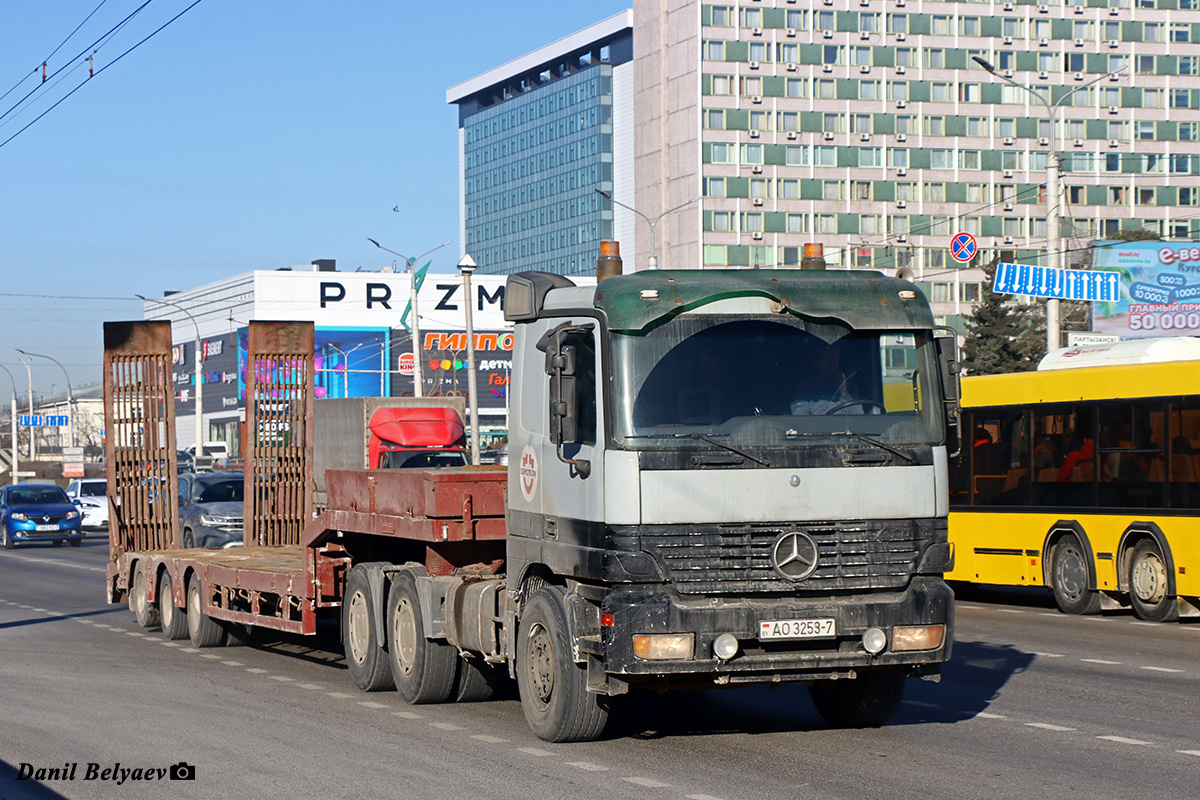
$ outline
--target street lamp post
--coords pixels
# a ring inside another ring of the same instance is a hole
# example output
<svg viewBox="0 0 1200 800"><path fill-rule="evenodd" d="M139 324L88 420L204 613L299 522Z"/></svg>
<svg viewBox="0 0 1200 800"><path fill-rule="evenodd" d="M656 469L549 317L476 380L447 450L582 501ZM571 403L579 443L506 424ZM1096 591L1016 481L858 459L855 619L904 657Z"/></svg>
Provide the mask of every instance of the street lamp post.
<svg viewBox="0 0 1200 800"><path fill-rule="evenodd" d="M25 365L27 372L29 409L30 416L34 415L34 400L32 388L32 383L30 363L30 359L25 358L18 359ZM31 425L30 428L30 444L29 448L30 458L30 462L36 461L36 427Z"/></svg>
<svg viewBox="0 0 1200 800"><path fill-rule="evenodd" d="M610 192L595 188L596 192L609 201L636 214L649 224L651 236L651 243L650 254L647 264L649 270L657 269L658 265L656 241L656 227L658 222L667 215L697 201L701 197L696 197L663 212L653 220L638 210L615 199Z"/></svg>
<svg viewBox="0 0 1200 800"><path fill-rule="evenodd" d="M139 294L135 296L144 301L172 306L186 315L191 321L195 328L194 362L195 382L195 454L198 458L204 455L204 442L202 417L203 411L202 404L203 392L202 387L203 383L201 350L202 342L199 326L195 318L189 311L173 301L147 298Z"/></svg>
<svg viewBox="0 0 1200 800"><path fill-rule="evenodd" d="M34 353L25 351L19 348L13 348L18 352L28 356L39 357L47 359L56 364L63 372L67 382L68 398L68 438L70 447L75 447L76 443L74 430L75 416L76 411L73 396L73 392L69 376L64 366L56 359L47 355Z"/></svg>
<svg viewBox="0 0 1200 800"><path fill-rule="evenodd" d="M994 65L978 55L971 58L990 74L1029 93L1042 104L1046 111L1050 127L1050 137L1051 145L1047 160L1046 180L1047 184L1047 246L1050 268L1056 270L1063 269L1063 256L1061 234L1061 218L1062 196L1060 161L1058 150L1058 127L1056 115L1061 105L1075 93L1123 71L1125 67L1107 73L1072 89L1051 105L1046 96L1006 75L997 73ZM1060 347L1060 304L1058 298L1046 298L1046 332L1047 352Z"/></svg>
<svg viewBox="0 0 1200 800"><path fill-rule="evenodd" d="M471 431L471 456L473 466L480 463L480 448L475 356L474 350L473 307L471 288L471 276L477 266L469 254L465 254L458 264L463 278L465 297L465 321L467 344L468 378L468 400Z"/></svg>
<svg viewBox="0 0 1200 800"><path fill-rule="evenodd" d="M423 396L422 348L420 339L417 298L416 262L421 258L451 243L454 240L448 240L416 257L408 258L397 252L383 246L378 242L368 237L368 240L378 248L397 256L405 261L408 265L411 278L410 283L410 301L412 316L413 350L414 358L414 396L419 398Z"/></svg>
<svg viewBox="0 0 1200 800"><path fill-rule="evenodd" d="M17 473L19 469L17 438L17 397L15 385L15 379L7 367L0 365L0 367L9 377L12 385L11 406L11 459L12 463L11 472L11 484L15 485L18 481Z"/></svg>

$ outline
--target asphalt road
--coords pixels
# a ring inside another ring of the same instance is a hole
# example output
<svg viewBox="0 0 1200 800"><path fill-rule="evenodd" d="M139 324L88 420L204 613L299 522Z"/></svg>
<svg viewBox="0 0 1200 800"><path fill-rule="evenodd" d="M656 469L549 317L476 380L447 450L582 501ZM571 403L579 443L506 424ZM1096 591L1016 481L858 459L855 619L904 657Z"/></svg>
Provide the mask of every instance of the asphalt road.
<svg viewBox="0 0 1200 800"><path fill-rule="evenodd" d="M959 602L955 654L940 684L910 680L903 707L890 725L873 731L826 730L801 686L624 698L604 741L558 746L539 741L527 728L514 693L487 703L407 707L391 692L358 694L346 673L335 629L306 638L271 635L251 645L201 650L137 627L127 607L105 605L102 596L107 540L89 535L82 548L32 547L0 552L0 798L178 797L255 799L280 797L513 798L651 798L676 799L801 798L1192 798L1200 784L1200 623L1145 625L1126 613L1085 618L1062 616L1041 592L973 593ZM194 781L170 781L165 770L182 762L194 766ZM23 766L60 772L59 779L19 780Z"/></svg>

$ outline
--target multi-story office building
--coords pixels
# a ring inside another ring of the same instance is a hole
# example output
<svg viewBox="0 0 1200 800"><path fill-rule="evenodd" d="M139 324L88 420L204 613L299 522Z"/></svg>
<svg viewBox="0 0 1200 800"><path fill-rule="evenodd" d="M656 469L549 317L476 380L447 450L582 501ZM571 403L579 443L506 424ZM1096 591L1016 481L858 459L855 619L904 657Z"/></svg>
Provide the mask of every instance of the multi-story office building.
<svg viewBox="0 0 1200 800"><path fill-rule="evenodd" d="M628 10L448 89L446 101L459 106L460 182L460 241L485 275L536 269L568 275L594 274L600 240L616 238L633 247L632 216L603 199L597 189L633 205L633 79L632 12Z"/></svg>
<svg viewBox="0 0 1200 800"><path fill-rule="evenodd" d="M712 4L679 0L636 0L635 5L637 207L651 217L702 192L700 207L675 213L661 258L663 266L779 266L797 264L803 242L821 241L832 265L880 269L913 268L944 315L959 312L977 296L980 271L956 269L947 249L951 235L963 230L976 235L984 259L999 251L1005 260L1046 264L1046 166L1051 147L1062 155L1064 247L1082 254L1090 241L1129 228L1147 228L1168 239L1196 236L1200 192L1200 0L1033 0L954 2L927 0L744 0ZM1055 107L1056 126L1037 97L1004 78L1035 89ZM976 56L995 66L994 75L976 63Z"/></svg>

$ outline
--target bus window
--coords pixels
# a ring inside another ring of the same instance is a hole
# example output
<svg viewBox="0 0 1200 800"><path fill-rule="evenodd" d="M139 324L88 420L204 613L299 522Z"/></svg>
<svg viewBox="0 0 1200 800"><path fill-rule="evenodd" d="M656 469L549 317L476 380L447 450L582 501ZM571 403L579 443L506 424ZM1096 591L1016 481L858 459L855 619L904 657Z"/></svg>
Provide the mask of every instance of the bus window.
<svg viewBox="0 0 1200 800"><path fill-rule="evenodd" d="M1095 505L1095 408L1087 406L1061 407L1035 412L1033 416L1034 480L1033 504L1052 507L1090 506Z"/></svg>
<svg viewBox="0 0 1200 800"><path fill-rule="evenodd" d="M1100 504L1105 507L1142 508L1160 507L1165 503L1163 476L1164 459L1162 449L1164 410L1161 402L1103 404L1098 409L1099 440L1097 460L1100 472Z"/></svg>
<svg viewBox="0 0 1200 800"><path fill-rule="evenodd" d="M1169 463L1170 470L1169 475L1171 508L1200 508L1200 405L1193 401L1189 403L1172 403L1169 415L1170 426L1169 435L1170 446Z"/></svg>
<svg viewBox="0 0 1200 800"><path fill-rule="evenodd" d="M971 478L970 487L972 505L1022 505L1028 503L1029 446L1024 413L1014 410L1003 410L992 412L981 410L972 415L972 436L968 459Z"/></svg>

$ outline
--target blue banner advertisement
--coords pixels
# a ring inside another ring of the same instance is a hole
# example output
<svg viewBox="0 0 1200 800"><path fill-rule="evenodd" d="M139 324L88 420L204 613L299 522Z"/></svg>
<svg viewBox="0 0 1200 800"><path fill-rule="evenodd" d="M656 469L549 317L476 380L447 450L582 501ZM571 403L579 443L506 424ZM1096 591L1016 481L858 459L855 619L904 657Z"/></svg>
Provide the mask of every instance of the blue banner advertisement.
<svg viewBox="0 0 1200 800"><path fill-rule="evenodd" d="M1098 302L1094 308L1094 331L1119 335L1123 339L1186 335L1200 335L1200 243L1192 242L1169 243L1158 241L1129 242L1101 241L1094 246L1094 269L1119 274L1120 296L1112 301Z"/></svg>

